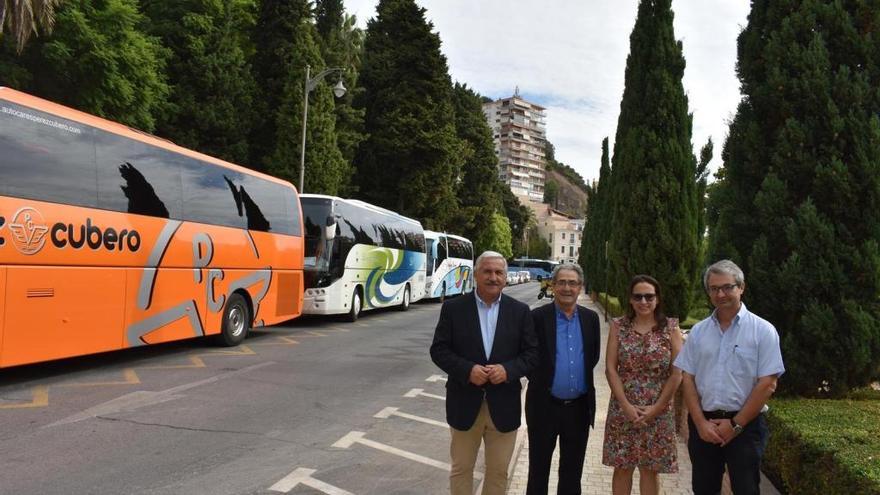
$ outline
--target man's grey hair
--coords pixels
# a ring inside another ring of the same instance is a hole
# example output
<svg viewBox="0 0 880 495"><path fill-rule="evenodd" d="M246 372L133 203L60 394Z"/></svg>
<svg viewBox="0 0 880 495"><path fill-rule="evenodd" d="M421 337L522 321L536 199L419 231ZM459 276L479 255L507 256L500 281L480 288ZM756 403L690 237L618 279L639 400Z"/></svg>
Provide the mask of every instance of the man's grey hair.
<svg viewBox="0 0 880 495"><path fill-rule="evenodd" d="M578 277L579 282L583 285L584 281L584 275L583 270L580 265L573 263L561 263L554 268L551 277L553 282L555 282L557 278L559 272L563 270L570 270L576 272Z"/></svg>
<svg viewBox="0 0 880 495"><path fill-rule="evenodd" d="M704 289L708 292L708 279L710 274L723 275L731 275L738 286L742 287L744 283L744 273L740 267L730 260L726 259L715 262L705 270L703 280Z"/></svg>
<svg viewBox="0 0 880 495"><path fill-rule="evenodd" d="M496 258L501 259L504 263L504 269L506 273L508 267L506 258L500 253L493 251L485 251L477 257L474 267L475 271L479 270L479 267L482 261L486 259L492 259Z"/></svg>

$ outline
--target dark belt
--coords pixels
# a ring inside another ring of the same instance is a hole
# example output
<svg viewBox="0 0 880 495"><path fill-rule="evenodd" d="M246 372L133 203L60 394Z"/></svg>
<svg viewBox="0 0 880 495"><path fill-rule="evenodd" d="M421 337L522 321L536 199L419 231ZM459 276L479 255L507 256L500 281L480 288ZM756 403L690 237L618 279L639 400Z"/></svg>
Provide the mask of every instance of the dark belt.
<svg viewBox="0 0 880 495"><path fill-rule="evenodd" d="M715 411L702 411L705 418L708 419L732 419L740 412L738 411L713 410Z"/></svg>
<svg viewBox="0 0 880 495"><path fill-rule="evenodd" d="M569 406L574 404L587 397L587 393L576 398L570 399L562 399L555 397L551 395L550 397L550 401L558 405L565 406Z"/></svg>

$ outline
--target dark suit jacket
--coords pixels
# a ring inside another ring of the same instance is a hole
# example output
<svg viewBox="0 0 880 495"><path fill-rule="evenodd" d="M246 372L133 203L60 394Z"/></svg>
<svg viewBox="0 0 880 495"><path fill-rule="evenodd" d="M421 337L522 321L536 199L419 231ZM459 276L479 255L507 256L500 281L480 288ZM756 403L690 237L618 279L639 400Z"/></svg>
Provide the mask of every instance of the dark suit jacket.
<svg viewBox="0 0 880 495"><path fill-rule="evenodd" d="M542 411L546 411L550 401L551 390L556 363L556 303L550 303L532 310L536 336L537 334L540 359L537 367L528 375L529 381L526 404L527 412L540 415ZM578 304L577 309L582 334L584 353L585 381L589 404L589 424L594 425L596 403L593 370L599 360L601 341L598 315L593 311Z"/></svg>
<svg viewBox="0 0 880 495"><path fill-rule="evenodd" d="M448 425L458 430L468 430L473 426L485 395L494 426L501 432L513 431L521 425L521 387L520 378L529 373L536 364L538 357L537 344L528 306L502 293L493 345L489 359L485 357L476 299L473 293L446 301L442 306L430 352L433 362L448 375L446 409ZM475 364L503 364L507 374L507 381L496 386L488 382L481 388L469 382L470 372Z"/></svg>

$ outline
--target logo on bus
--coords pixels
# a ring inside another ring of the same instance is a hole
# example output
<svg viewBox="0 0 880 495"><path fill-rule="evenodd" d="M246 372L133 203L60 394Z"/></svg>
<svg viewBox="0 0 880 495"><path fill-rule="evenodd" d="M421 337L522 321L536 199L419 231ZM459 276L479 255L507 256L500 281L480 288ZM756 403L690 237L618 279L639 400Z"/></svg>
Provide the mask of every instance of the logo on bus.
<svg viewBox="0 0 880 495"><path fill-rule="evenodd" d="M111 227L103 229L97 225L93 224L91 218L86 218L85 224L76 225L69 223L56 222L50 229L46 224L45 219L39 211L31 207L23 207L16 212L8 225L9 229L12 233L13 244L20 253L27 255L33 255L41 251L45 244L48 236L54 246L60 249L69 246L75 249L79 249L85 246L93 250L105 249L109 251L124 251L137 252L141 244L141 238L139 232L133 229L127 229L117 230ZM0 228L4 225L6 219L0 218ZM5 239L0 236L0 247L5 243Z"/></svg>
<svg viewBox="0 0 880 495"><path fill-rule="evenodd" d="M30 207L23 207L16 212L9 224L9 228L13 235L12 239L14 245L18 251L25 255L32 255L38 253L44 246L48 229L42 216L38 211Z"/></svg>

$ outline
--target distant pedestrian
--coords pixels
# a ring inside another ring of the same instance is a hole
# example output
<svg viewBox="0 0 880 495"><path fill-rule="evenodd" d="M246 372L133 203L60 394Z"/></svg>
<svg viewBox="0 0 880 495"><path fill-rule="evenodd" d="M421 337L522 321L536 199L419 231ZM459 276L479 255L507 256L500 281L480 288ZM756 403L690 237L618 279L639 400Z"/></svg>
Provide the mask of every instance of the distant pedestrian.
<svg viewBox="0 0 880 495"><path fill-rule="evenodd" d="M473 495L473 472L480 444L484 442L485 470L483 495L504 495L507 482L507 470L515 445L516 433L521 421L521 378L531 371L539 357L529 306L501 293L506 283L507 262L498 252L486 251L477 258L475 266L476 292L443 302L430 352L433 362L448 374L446 414L451 433L451 457L450 492L454 495Z"/></svg>
<svg viewBox="0 0 880 495"><path fill-rule="evenodd" d="M607 414L603 452L603 464L613 466L612 491L613 495L627 495L631 493L633 473L638 467L641 495L659 495L659 473L677 473L677 444L673 403L673 397L681 382L681 372L672 365L682 346L682 339L677 319L666 317L663 312L660 286L657 280L647 275L637 275L631 280L627 293L627 314L612 321L606 350L606 374L612 393Z"/></svg>
<svg viewBox="0 0 880 495"><path fill-rule="evenodd" d="M580 495L583 465L590 427L594 424L596 404L593 370L599 360L601 343L598 315L593 311L577 304L584 282L583 271L579 265L568 263L555 267L550 281L555 297L554 302L532 310L540 357L539 364L530 374L526 400L526 413L529 441L529 466L527 495L547 495L552 455L559 439L559 480L557 495Z"/></svg>
<svg viewBox="0 0 880 495"><path fill-rule="evenodd" d="M675 365L683 371L683 393L689 414L689 430L688 449L693 468L692 483L695 495L714 495L720 491L725 464L730 475L731 487L735 495L759 494L761 460L769 436L764 414L768 408L766 404L775 390L778 378L784 371L778 333L772 324L750 312L741 300L745 287L743 271L730 260L722 260L708 267L703 278L705 288L715 308L712 315L694 326Z"/></svg>

